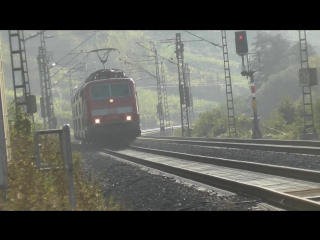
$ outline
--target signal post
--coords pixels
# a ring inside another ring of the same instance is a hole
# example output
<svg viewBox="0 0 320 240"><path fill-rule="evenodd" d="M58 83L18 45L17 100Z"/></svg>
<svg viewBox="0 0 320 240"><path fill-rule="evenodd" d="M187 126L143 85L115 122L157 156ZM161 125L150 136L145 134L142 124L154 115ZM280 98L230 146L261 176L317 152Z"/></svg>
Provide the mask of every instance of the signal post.
<svg viewBox="0 0 320 240"><path fill-rule="evenodd" d="M257 110L257 106L255 93L254 76L253 76L256 71L251 65L250 56L248 52L248 47L246 31L240 31L235 33L236 53L240 56L242 57L242 70L241 75L243 76L250 77L250 82L252 98L253 117L252 122L252 139L258 139L262 138L262 135L259 122L260 122L258 117ZM244 62L244 56L248 57L247 58L247 66L248 66L247 70L246 70ZM259 59L258 62L259 64ZM260 71L260 66L259 69Z"/></svg>

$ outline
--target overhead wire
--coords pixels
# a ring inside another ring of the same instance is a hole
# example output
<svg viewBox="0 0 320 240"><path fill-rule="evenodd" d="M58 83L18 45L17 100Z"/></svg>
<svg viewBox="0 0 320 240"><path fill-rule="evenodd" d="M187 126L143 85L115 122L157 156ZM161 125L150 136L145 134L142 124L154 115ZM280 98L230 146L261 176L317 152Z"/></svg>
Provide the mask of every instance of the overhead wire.
<svg viewBox="0 0 320 240"><path fill-rule="evenodd" d="M66 55L61 59L54 64L57 64L69 55L71 54L69 53L71 53L76 49L86 42L91 38L97 34L99 30L97 30L97 32L96 30L94 34L93 34L80 44L72 50Z"/></svg>
<svg viewBox="0 0 320 240"><path fill-rule="evenodd" d="M207 40L192 33L186 30L182 30L190 34L203 40L204 41L205 41L217 47L223 48L223 47L219 45L214 43Z"/></svg>
<svg viewBox="0 0 320 240"><path fill-rule="evenodd" d="M60 70L61 70L69 63L79 55L81 54L81 52L79 53L75 56L68 62L62 67L60 69L50 76L51 77L55 76Z"/></svg>
<svg viewBox="0 0 320 240"><path fill-rule="evenodd" d="M45 38L48 38L59 37L68 36L72 35L85 34L93 32L96 32L94 31L89 31L87 32L74 33L68 34L59 35L53 36L49 36Z"/></svg>
<svg viewBox="0 0 320 240"><path fill-rule="evenodd" d="M33 34L25 39L24 38L24 42L27 41L27 40L35 37L46 31L47 30L43 30L39 32L37 32L34 34Z"/></svg>
<svg viewBox="0 0 320 240"><path fill-rule="evenodd" d="M160 57L161 57L161 58L166 60L171 63L175 65L176 65L178 64L174 62L170 60L169 60L158 54L156 55ZM153 51L149 49L138 43L136 44L138 45L149 51L153 53Z"/></svg>
<svg viewBox="0 0 320 240"><path fill-rule="evenodd" d="M61 59L55 63L56 65L69 55L76 49L80 46L86 42L98 32L100 30L96 31L94 31L96 32L80 44L75 48L72 50L65 56ZM68 64L74 59L82 53L84 51L81 51L77 54L69 61L62 67L60 69L50 76L51 79L54 76ZM54 84L55 85L59 82L60 82L61 79Z"/></svg>
<svg viewBox="0 0 320 240"><path fill-rule="evenodd" d="M58 84L69 72L73 70L73 68L79 64L79 63L83 63L81 61L79 62L69 69L69 71L64 75L62 76L64 77L62 77L52 85L50 86L52 87Z"/></svg>
<svg viewBox="0 0 320 240"><path fill-rule="evenodd" d="M140 64L134 62L130 62L126 60L124 60L120 58L119 60L122 61L124 61L124 64L128 64L141 71L151 76L156 78L156 76L152 74L141 66Z"/></svg>

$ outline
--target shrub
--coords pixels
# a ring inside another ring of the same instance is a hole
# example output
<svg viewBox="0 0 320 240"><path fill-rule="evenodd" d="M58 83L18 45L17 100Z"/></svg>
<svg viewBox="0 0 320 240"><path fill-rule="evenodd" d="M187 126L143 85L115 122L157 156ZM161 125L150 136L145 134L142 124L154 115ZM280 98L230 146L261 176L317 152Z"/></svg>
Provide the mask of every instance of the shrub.
<svg viewBox="0 0 320 240"><path fill-rule="evenodd" d="M33 150L33 131L36 127L31 121L28 115L24 114L20 108L15 115L14 103L11 103L8 109L9 121L12 158L8 165L8 188L5 194L5 199L0 199L0 209L5 210L70 210L67 179L63 170L52 170L44 172L35 167L35 158ZM77 152L73 154L74 174L74 180L76 200L76 210L120 210L124 207L114 202L112 197L105 201L98 180L90 181L85 177L81 167L81 154ZM41 149L41 159L51 167L56 166L62 166L62 159L58 142L57 136L51 135L44 135L40 137Z"/></svg>

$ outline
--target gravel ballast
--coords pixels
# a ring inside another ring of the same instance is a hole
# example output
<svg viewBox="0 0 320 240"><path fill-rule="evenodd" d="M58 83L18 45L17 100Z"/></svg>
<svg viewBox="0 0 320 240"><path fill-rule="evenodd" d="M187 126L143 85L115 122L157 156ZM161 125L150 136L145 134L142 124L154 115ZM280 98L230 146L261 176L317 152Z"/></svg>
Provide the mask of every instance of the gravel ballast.
<svg viewBox="0 0 320 240"><path fill-rule="evenodd" d="M223 158L235 160L252 162L282 166L312 170L320 171L320 156L276 152L256 150L243 149L211 147L172 143L167 143L159 141L153 141L150 139L137 139L132 146L142 147L184 153L196 155L201 155L206 156Z"/></svg>
<svg viewBox="0 0 320 240"><path fill-rule="evenodd" d="M261 202L260 200L245 196L236 194L206 185L198 183L139 165L131 162L110 156L104 153L99 152L82 148L83 168L87 176L93 179L98 176L103 186L103 190L106 198L112 196L116 202L120 202L124 204L126 210L141 211L251 211L280 210Z"/></svg>

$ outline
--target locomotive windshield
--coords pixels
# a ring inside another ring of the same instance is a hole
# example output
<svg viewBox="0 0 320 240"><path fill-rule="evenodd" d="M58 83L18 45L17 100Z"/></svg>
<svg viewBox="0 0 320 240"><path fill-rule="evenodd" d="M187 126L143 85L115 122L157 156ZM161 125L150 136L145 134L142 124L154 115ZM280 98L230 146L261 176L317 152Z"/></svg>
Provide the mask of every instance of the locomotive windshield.
<svg viewBox="0 0 320 240"><path fill-rule="evenodd" d="M91 99L94 100L110 98L123 97L131 96L130 95L130 88L128 83L115 83L113 84L95 85L91 86Z"/></svg>

